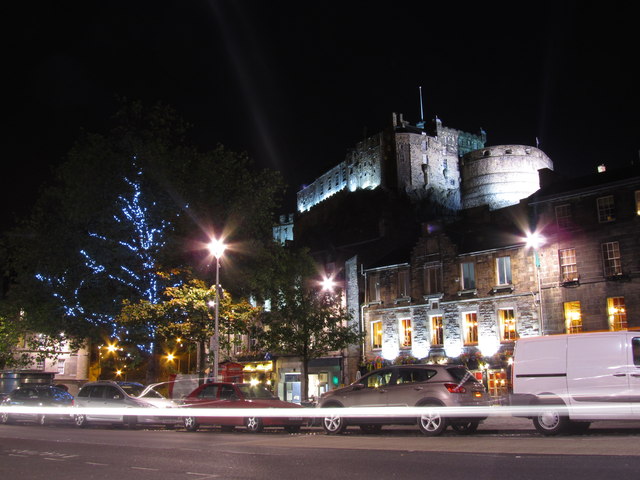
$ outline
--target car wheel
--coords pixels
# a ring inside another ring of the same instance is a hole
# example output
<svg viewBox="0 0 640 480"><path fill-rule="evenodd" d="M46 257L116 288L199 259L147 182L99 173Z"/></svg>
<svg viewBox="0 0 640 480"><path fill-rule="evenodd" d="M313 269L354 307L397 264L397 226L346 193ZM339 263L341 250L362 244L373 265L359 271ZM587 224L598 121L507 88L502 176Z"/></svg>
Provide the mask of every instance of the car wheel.
<svg viewBox="0 0 640 480"><path fill-rule="evenodd" d="M479 421L475 420L474 421L458 422L451 422L451 428L459 434L470 434L476 432L480 423Z"/></svg>
<svg viewBox="0 0 640 480"><path fill-rule="evenodd" d="M125 427L129 429L134 430L137 428L137 417L135 416L126 416L124 417L123 418L123 423Z"/></svg>
<svg viewBox="0 0 640 480"><path fill-rule="evenodd" d="M12 420L8 412L2 412L0 415L0 423L4 424L8 424L12 423Z"/></svg>
<svg viewBox="0 0 640 480"><path fill-rule="evenodd" d="M370 424L362 424L364 425L360 425L360 429L363 433L370 434L375 434L380 433L382 429L382 425Z"/></svg>
<svg viewBox="0 0 640 480"><path fill-rule="evenodd" d="M199 425L195 417L184 417L183 419L183 423L186 430L190 432L194 432L198 429Z"/></svg>
<svg viewBox="0 0 640 480"><path fill-rule="evenodd" d="M299 433L301 429L302 428L298 425L290 425L284 427L287 432L290 433L294 434L295 433Z"/></svg>
<svg viewBox="0 0 640 480"><path fill-rule="evenodd" d="M537 414L533 419L534 426L538 433L548 436L555 435L565 432L568 428L570 423L568 417L560 413L560 409L555 409L551 408Z"/></svg>
<svg viewBox="0 0 640 480"><path fill-rule="evenodd" d="M340 416L334 413L333 415L322 418L322 426L326 433L331 435L335 435L343 433L347 426L345 420ZM336 408L336 405L331 405L327 408Z"/></svg>
<svg viewBox="0 0 640 480"><path fill-rule="evenodd" d="M46 426L50 425L50 421L48 417L46 415L42 414L41 414L37 416L37 421L40 426Z"/></svg>
<svg viewBox="0 0 640 480"><path fill-rule="evenodd" d="M87 426L87 420L85 415L79 414L81 415L75 415L74 418L74 422L77 427L83 428Z"/></svg>
<svg viewBox="0 0 640 480"><path fill-rule="evenodd" d="M249 432L256 433L261 433L264 427L261 419L256 417L249 417L245 419L245 426Z"/></svg>
<svg viewBox="0 0 640 480"><path fill-rule="evenodd" d="M438 412L433 411L429 412L426 412L418 418L418 425L420 430L424 435L431 436L436 436L441 434L447 428L447 420ZM433 404L421 405L427 407L442 407L439 405Z"/></svg>

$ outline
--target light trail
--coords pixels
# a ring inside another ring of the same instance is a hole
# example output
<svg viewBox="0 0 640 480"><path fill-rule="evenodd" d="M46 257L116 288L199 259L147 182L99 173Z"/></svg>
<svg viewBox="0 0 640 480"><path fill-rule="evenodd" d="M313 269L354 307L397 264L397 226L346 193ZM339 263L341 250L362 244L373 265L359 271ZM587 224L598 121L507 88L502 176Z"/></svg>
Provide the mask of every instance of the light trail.
<svg viewBox="0 0 640 480"><path fill-rule="evenodd" d="M173 417L285 417L318 418L333 416L348 418L398 418L417 417L427 414L437 414L447 417L481 418L490 417L531 417L547 412L557 412L563 415L574 415L618 418L626 417L630 420L640 420L640 414L631 414L628 406L620 403L604 403L598 406L576 406L568 407L560 405L441 407L429 406L411 407L407 406L389 407L310 408L194 408L189 406L168 408L151 408L139 407L123 408L93 407L32 407L0 405L0 412L6 412L10 414L55 415L66 414L73 415L133 416L158 417L162 416Z"/></svg>

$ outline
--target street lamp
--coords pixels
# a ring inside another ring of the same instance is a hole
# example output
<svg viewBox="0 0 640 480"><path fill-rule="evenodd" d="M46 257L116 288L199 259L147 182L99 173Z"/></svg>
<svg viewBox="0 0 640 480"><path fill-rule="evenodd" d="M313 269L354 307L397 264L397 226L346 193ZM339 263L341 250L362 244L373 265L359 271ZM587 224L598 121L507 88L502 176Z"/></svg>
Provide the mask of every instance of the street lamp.
<svg viewBox="0 0 640 480"><path fill-rule="evenodd" d="M540 327L541 335L544 335L544 314L542 294L542 289L540 267L540 259L538 249L545 244L545 238L537 232L532 232L527 234L526 241L526 247L533 249L534 257L534 263L536 270L538 292Z"/></svg>
<svg viewBox="0 0 640 480"><path fill-rule="evenodd" d="M226 248L226 246L222 240L215 238L209 242L208 247L209 251L216 258L216 277L215 294L214 317L214 334L211 340L210 348L214 353L213 364L211 369L213 382L218 382L219 346L219 305L220 301L219 294L219 276L220 260Z"/></svg>

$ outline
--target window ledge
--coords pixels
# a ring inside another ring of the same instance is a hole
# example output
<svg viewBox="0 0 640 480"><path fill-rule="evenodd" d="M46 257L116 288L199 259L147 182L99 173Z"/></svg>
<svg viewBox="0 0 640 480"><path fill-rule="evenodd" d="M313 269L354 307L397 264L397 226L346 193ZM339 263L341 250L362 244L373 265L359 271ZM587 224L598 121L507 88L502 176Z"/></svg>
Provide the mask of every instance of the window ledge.
<svg viewBox="0 0 640 480"><path fill-rule="evenodd" d="M511 284L506 284L508 285L498 285L493 287L491 291L492 294L501 293L511 293L515 290L515 286Z"/></svg>
<svg viewBox="0 0 640 480"><path fill-rule="evenodd" d="M404 297L399 297L394 300L394 304L397 304L405 302L411 302L411 297L407 296L402 296Z"/></svg>
<svg viewBox="0 0 640 480"><path fill-rule="evenodd" d="M476 296L477 294L477 289L468 289L466 290L461 290L457 292L458 296L468 295L472 295Z"/></svg>
<svg viewBox="0 0 640 480"><path fill-rule="evenodd" d="M425 301L436 300L440 300L443 298L444 294L442 293L433 293L431 294L427 294L423 295L423 300Z"/></svg>

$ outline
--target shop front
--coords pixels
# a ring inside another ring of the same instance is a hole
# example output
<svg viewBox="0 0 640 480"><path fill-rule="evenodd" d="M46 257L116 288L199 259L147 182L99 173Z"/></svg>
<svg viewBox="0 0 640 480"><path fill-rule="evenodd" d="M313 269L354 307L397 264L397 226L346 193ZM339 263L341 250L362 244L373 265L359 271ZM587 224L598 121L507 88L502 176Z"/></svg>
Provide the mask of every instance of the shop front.
<svg viewBox="0 0 640 480"><path fill-rule="evenodd" d="M308 371L308 393L307 397L310 402L315 402L324 393L339 386L342 369L342 357L328 357L324 358L313 359L309 362ZM302 363L298 357L282 357L278 359L278 383L277 388L278 396L283 400L295 403L302 403L303 399L302 390Z"/></svg>

